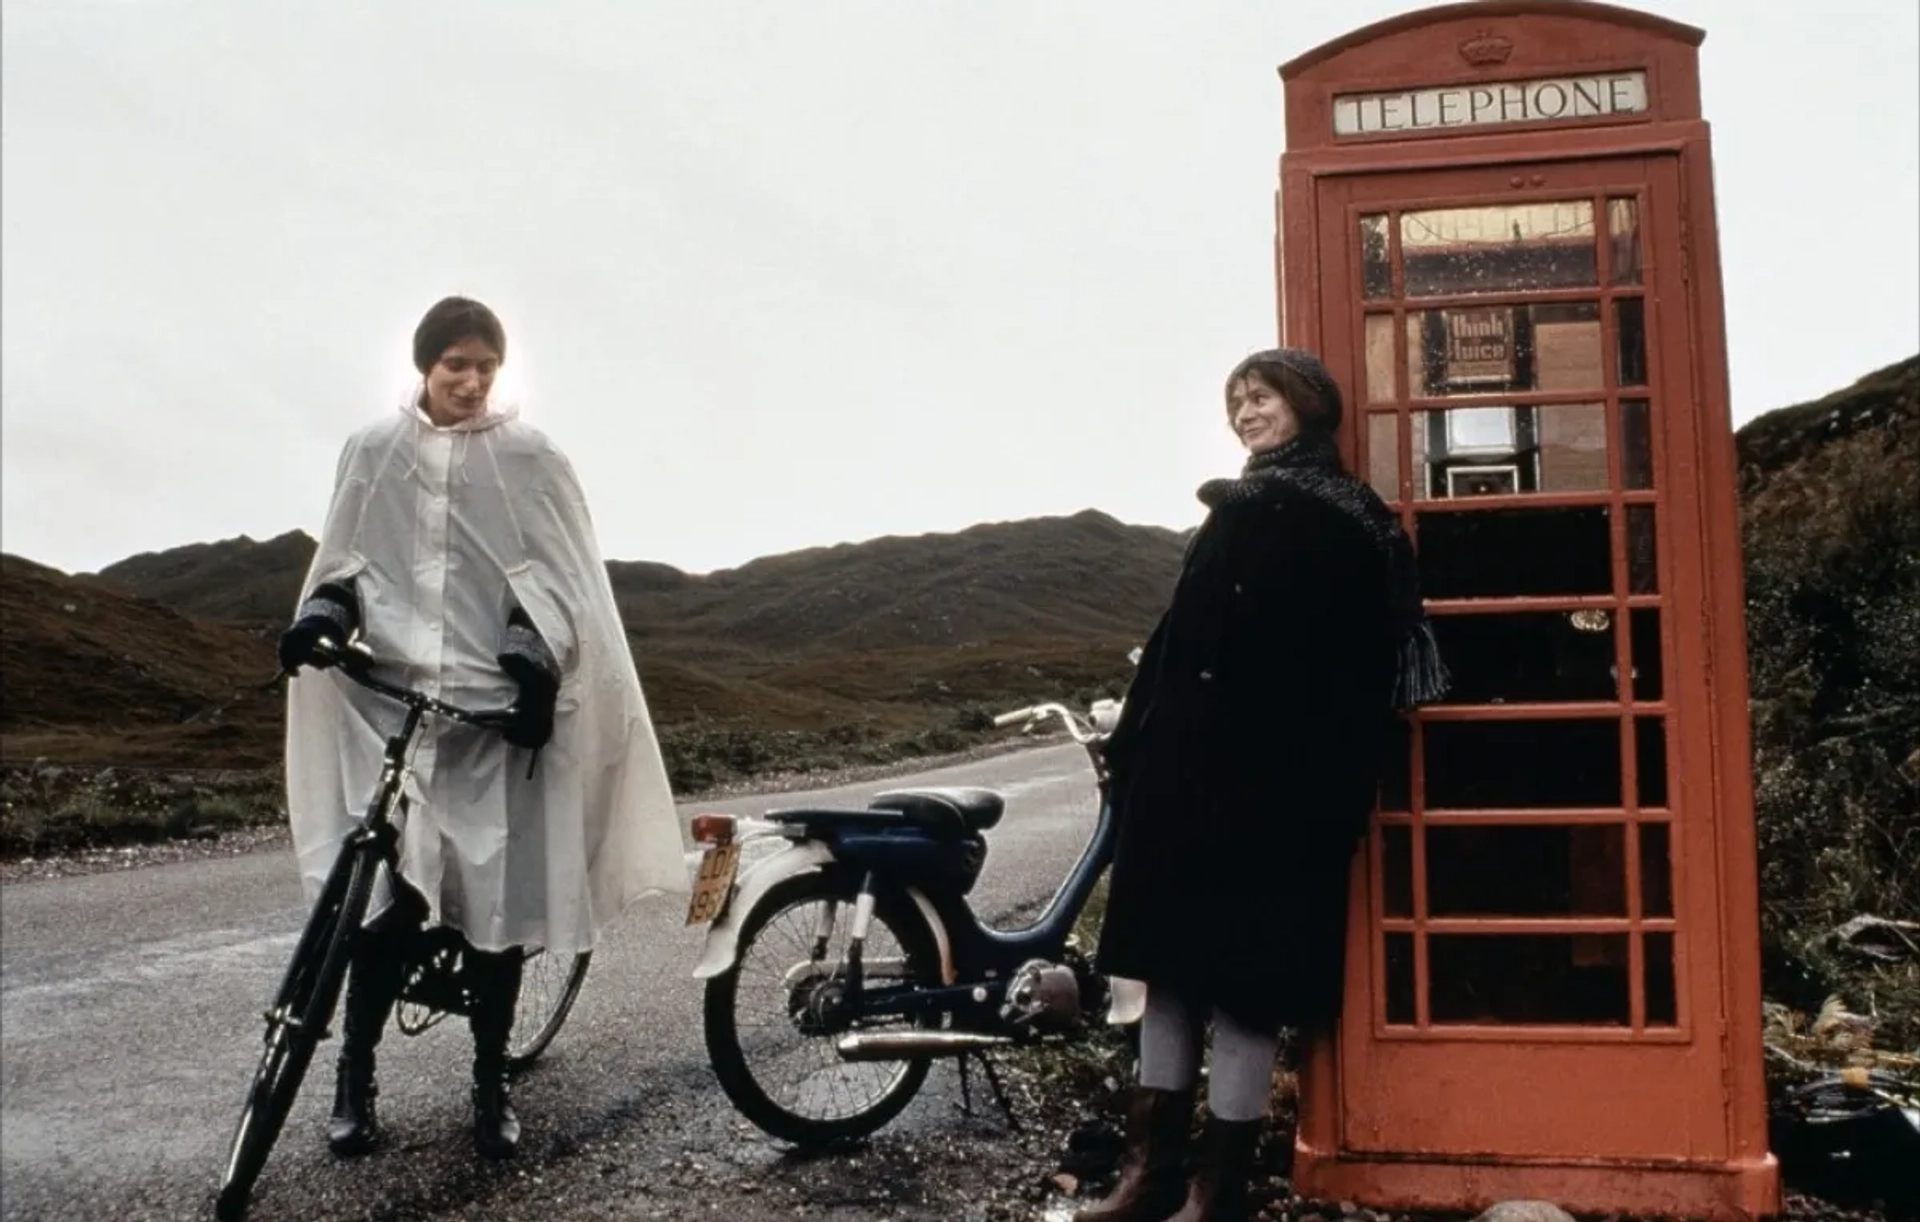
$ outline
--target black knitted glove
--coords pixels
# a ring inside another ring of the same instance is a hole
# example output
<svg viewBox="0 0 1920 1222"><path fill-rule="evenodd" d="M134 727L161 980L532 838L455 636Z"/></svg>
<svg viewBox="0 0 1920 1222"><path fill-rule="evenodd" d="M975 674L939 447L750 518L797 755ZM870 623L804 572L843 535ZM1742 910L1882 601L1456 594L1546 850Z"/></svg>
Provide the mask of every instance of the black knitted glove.
<svg viewBox="0 0 1920 1222"><path fill-rule="evenodd" d="M516 608L509 617L505 643L496 660L503 670L520 688L515 704L519 717L501 733L512 744L534 750L544 747L552 736L561 674L557 658L522 609Z"/></svg>
<svg viewBox="0 0 1920 1222"><path fill-rule="evenodd" d="M316 588L300 606L294 624L281 635L278 648L280 664L286 673L296 673L303 665L323 670L334 663L316 650L317 643L324 638L336 646L344 646L360 625L360 612L356 594L350 584L326 583Z"/></svg>

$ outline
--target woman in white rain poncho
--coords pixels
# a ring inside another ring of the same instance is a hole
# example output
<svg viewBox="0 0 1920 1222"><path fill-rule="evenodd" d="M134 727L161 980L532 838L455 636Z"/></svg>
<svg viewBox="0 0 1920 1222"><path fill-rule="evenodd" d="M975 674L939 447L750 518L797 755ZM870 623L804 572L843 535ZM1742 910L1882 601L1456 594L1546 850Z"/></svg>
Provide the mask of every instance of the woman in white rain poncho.
<svg viewBox="0 0 1920 1222"><path fill-rule="evenodd" d="M351 963L330 1145L341 1156L363 1153L376 1144L374 1050L402 983L398 935L429 920L465 935L482 1002L473 1016L475 1139L483 1155L510 1155L519 1132L506 1092L505 1060L525 947L566 954L589 950L599 932L645 893L688 889L682 845L660 753L580 487L569 463L544 435L488 401L506 343L498 319L480 303L450 297L429 310L415 334L414 358L424 381L400 411L357 432L345 447L327 520L293 627L281 639L281 661L289 671L321 666L313 642L360 633L384 676L467 708L488 709L517 702L524 715L507 734L434 720L419 738L400 848L400 885L382 891ZM299 866L312 899L375 785L386 738L399 724L398 707L334 674L311 672L289 685L287 766L289 811Z"/></svg>

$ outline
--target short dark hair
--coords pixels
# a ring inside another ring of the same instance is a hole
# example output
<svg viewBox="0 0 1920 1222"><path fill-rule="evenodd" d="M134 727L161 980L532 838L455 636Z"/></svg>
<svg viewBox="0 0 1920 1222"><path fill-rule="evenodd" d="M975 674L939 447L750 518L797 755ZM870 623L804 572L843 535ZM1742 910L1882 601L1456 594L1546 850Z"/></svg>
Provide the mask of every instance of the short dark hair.
<svg viewBox="0 0 1920 1222"><path fill-rule="evenodd" d="M497 316L485 305L463 297L451 296L441 300L428 310L416 328L413 339L413 358L418 371L424 376L450 347L466 339L477 338L488 344L503 361L506 355L504 330Z"/></svg>
<svg viewBox="0 0 1920 1222"><path fill-rule="evenodd" d="M1336 433L1343 417L1343 400L1338 385L1318 358L1302 349L1278 348L1254 353L1237 364L1226 380L1227 411L1231 420L1233 410L1232 395L1235 385L1249 377L1256 378L1284 398L1298 420L1302 434L1330 437Z"/></svg>

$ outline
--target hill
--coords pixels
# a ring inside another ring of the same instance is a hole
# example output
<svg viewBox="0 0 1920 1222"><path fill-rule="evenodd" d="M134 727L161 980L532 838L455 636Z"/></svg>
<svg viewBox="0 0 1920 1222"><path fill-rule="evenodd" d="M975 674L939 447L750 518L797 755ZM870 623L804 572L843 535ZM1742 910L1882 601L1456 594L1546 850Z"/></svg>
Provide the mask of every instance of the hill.
<svg viewBox="0 0 1920 1222"><path fill-rule="evenodd" d="M102 570L93 577L110 587L157 602L190 616L262 629L283 627L301 592L301 585L317 544L302 531L293 531L260 543L246 536L133 556Z"/></svg>
<svg viewBox="0 0 1920 1222"><path fill-rule="evenodd" d="M1754 738L1754 761L1771 994L1812 1006L1847 973L1826 934L1862 912L1897 919L1920 919L1920 355L1879 371L1819 401L1769 413L1738 433ZM1904 1014L1885 1014L1889 1023L1905 1024L1907 1046L1920 1045L1920 996L1909 995ZM1902 985L1889 979L1882 987L1920 991L1920 963ZM1854 1001L1897 1010L1884 995Z"/></svg>
<svg viewBox="0 0 1920 1222"><path fill-rule="evenodd" d="M642 641L696 640L790 656L819 656L852 651L1095 635L1143 637L1167 595L1184 546L1181 535L1157 528L1128 526L1096 511L1071 516L979 525L954 534L892 537L771 557L707 576L670 575L663 567L609 566L628 628Z"/></svg>
<svg viewBox="0 0 1920 1222"><path fill-rule="evenodd" d="M652 562L610 562L607 567L624 620L637 644L704 654L736 652L780 657L829 655L846 651L1094 635L1144 635L1167 592L1184 544L1181 534L1157 528L1129 526L1094 510L1072 516L980 525L954 534L895 536L762 558L738 568L698 576ZM240 538L136 556L93 575L108 587L170 606L183 614L263 630L283 627L312 556L315 542L300 531L263 542Z"/></svg>
<svg viewBox="0 0 1920 1222"><path fill-rule="evenodd" d="M282 751L279 697L260 688L276 671L271 644L240 629L187 617L158 603L117 593L19 558L5 555L0 564L0 741L6 760L86 760L131 765L175 765L185 762L211 767L242 768L273 766Z"/></svg>
<svg viewBox="0 0 1920 1222"><path fill-rule="evenodd" d="M987 524L952 534L885 538L761 559L736 569L698 576L656 563L614 562L608 568L677 785L690 788L771 769L826 766L964 747L979 738L988 711L1038 699L1116 693L1126 673L1125 653L1146 636L1170 588L1184 544L1175 532L1127 525L1088 511L1071 517ZM9 607L37 582L87 594L79 617L112 636L119 657L139 660L166 651L163 636L185 622L272 672L267 645L296 600L314 542L297 531L265 542L239 538L134 557L88 577L70 578L27 563L4 581ZM55 702L44 684L17 692L39 729L28 739L8 728L0 743L9 762L31 755L76 764L130 763L121 754L127 717L118 703ZM262 742L279 743L278 702L249 706L245 753L234 755L184 730L170 753L158 724L147 729L142 759L177 767L252 767ZM158 703L188 717L209 707L208 693L182 680ZM46 627L41 619L23 617L8 626L9 649L31 652ZM95 688L109 689L127 677L126 667L100 672Z"/></svg>

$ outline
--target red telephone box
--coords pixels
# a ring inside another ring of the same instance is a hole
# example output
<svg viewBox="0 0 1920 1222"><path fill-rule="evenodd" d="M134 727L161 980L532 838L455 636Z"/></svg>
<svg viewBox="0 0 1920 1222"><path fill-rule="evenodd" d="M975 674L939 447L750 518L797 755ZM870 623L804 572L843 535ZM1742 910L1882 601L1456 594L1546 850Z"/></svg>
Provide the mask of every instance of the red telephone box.
<svg viewBox="0 0 1920 1222"><path fill-rule="evenodd" d="M1436 633L1457 681L1448 701L1410 718L1353 891L1344 1019L1306 1063L1295 1177L1304 1194L1392 1206L1471 1209L1512 1197L1549 1198L1577 1211L1740 1217L1778 1212L1778 1175L1766 1141L1742 579L1708 132L1699 110L1696 29L1625 9L1568 0L1482 0L1419 11L1360 30L1284 65L1288 148L1282 159L1280 269L1284 341L1322 352L1353 403L1342 440L1348 460L1397 508L1416 543Z"/></svg>

